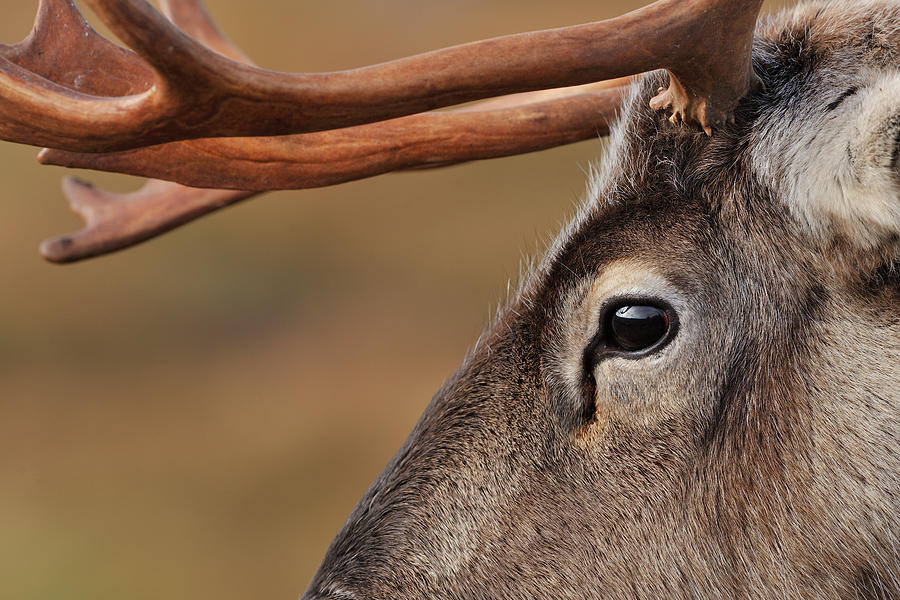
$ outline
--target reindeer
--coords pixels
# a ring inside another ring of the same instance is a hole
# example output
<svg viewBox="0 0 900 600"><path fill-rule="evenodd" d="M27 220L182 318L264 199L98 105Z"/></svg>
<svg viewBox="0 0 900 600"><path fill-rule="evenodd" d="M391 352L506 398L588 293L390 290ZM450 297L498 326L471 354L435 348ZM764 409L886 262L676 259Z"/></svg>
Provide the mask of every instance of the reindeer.
<svg viewBox="0 0 900 600"><path fill-rule="evenodd" d="M71 92L79 86L41 60L44 53L7 51L4 76L16 75L20 114L0 105L6 139L55 147L42 153L46 162L120 170L204 184L177 165L206 147L229 150L221 181L247 192L201 192L158 182L139 196L120 199L73 185L69 191L89 222L86 231L49 242L43 251L54 260L71 260L125 246L261 187L318 185L415 164L440 164L533 148L526 128L509 131L508 145L488 152L456 146L378 166L322 161L321 167L265 174L247 167L248 156L269 156L306 143L338 162L328 145L353 138L362 147L382 135L426 136L450 122L465 127L503 111L503 120L541 111L543 123L580 122L583 130L602 131L609 121L596 109L621 105L608 152L591 178L586 203L431 403L399 452L359 502L323 559L304 599L474 598L900 598L900 320L897 313L900 286L900 3L887 0L812 2L760 21L749 46L760 2L658 2L611 25L632 41L660 28L681 34L703 24L731 46L716 53L701 35L702 56L661 47L681 38L674 34L612 67L565 49L553 74L535 73L516 52L524 38L513 36L376 67L379 83L397 73L412 77L429 63L427 98L402 85L404 96L352 115L327 104L294 114L280 103L311 82L243 67L204 50L141 2L93 1L96 10L147 64L88 33L90 47L130 76L116 94L100 74L80 82L93 93L122 97L100 100ZM660 67L627 85L564 91L560 98L534 103L502 100L490 110L401 116L418 110L506 92L586 83ZM462 55L497 47L502 66L480 81L442 78ZM211 46L236 56L193 3L167 6L175 21ZM605 24L527 35L551 49L596 36ZM207 74L209 65L221 67L224 82L192 103L187 80ZM281 94L258 123L236 120L230 111L253 111L260 88ZM349 74L326 74L310 97L347 91ZM277 134L292 137L239 142L193 137ZM39 20L34 46L58 21ZM76 23L73 10L52 15ZM30 80L10 67L11 62L32 73ZM89 103L93 112L65 115ZM28 116L39 109L50 126Z"/></svg>

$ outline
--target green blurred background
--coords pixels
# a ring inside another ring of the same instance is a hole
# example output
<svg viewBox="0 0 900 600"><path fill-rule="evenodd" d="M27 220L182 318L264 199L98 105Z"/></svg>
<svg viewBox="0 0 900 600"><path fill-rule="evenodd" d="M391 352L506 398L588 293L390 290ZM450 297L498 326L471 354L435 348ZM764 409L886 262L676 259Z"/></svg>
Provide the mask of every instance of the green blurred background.
<svg viewBox="0 0 900 600"><path fill-rule="evenodd" d="M601 141L592 141L539 154L485 162L436 171L396 174L326 189L270 194L217 214L124 253L63 267L43 263L36 250L41 239L80 227L58 192L62 169L37 166L34 148L0 144L0 477L0 597L20 600L69 599L296 598L304 589L330 541L357 500L400 445L435 390L457 366L526 255L535 254L573 211L584 187L584 167L600 153ZM318 71L354 67L490 36L597 20L632 9L643 2L483 0L332 0L328 2L207 0L220 25L258 64L279 70ZM5 1L0 40L11 43L27 35L37 2ZM96 183L122 192L140 184L126 177L87 174Z"/></svg>

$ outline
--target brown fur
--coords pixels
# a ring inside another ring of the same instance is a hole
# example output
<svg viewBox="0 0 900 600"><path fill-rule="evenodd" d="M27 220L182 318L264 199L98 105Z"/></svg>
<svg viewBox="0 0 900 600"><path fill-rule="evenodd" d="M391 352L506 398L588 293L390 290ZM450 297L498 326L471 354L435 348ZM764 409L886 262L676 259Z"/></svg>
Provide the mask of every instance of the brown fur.
<svg viewBox="0 0 900 600"><path fill-rule="evenodd" d="M333 543L305 598L387 599L608 598L900 598L900 242L900 222L892 222L893 207L900 207L900 171L887 152L899 143L889 117L900 119L900 99L877 87L900 72L900 3L885 1L805 5L760 25L753 60L767 88L741 101L734 124L712 138L671 124L646 106L664 75L650 74L636 87L601 173L594 178L587 205L449 382L439 391L405 444L360 502ZM585 355L615 298L662 300L677 313L678 329L670 343L645 357L606 354L594 364ZM846 168L847 180L798 166L818 155L834 173Z"/></svg>

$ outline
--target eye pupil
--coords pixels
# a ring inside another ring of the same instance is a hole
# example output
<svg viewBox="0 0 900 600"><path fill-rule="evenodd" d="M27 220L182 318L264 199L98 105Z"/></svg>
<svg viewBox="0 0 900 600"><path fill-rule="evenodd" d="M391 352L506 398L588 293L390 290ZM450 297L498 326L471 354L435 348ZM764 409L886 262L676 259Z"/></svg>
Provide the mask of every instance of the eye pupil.
<svg viewBox="0 0 900 600"><path fill-rule="evenodd" d="M669 318L664 310L654 306L640 305L625 305L616 310L611 319L611 338L615 345L627 351L633 352L651 347L665 336L669 328Z"/></svg>

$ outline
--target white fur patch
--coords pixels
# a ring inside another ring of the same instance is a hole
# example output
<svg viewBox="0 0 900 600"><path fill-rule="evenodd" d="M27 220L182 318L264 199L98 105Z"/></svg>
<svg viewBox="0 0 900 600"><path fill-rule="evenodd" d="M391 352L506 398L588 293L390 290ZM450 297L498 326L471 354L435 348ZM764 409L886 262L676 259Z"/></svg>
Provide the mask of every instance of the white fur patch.
<svg viewBox="0 0 900 600"><path fill-rule="evenodd" d="M809 104L792 119L787 119L784 114L774 113L754 145L753 158L756 167L787 202L791 211L816 236L827 242L838 234L863 251L871 249L892 236L900 234L900 166L898 162L900 135L900 70L886 73L871 73L865 80L847 82L849 96L834 109L826 112L827 100L821 97L799 100Z"/></svg>

